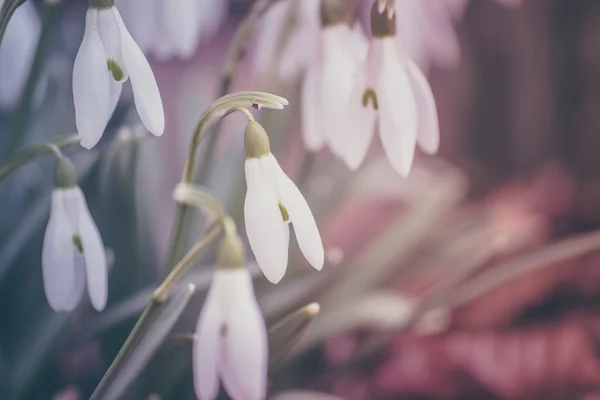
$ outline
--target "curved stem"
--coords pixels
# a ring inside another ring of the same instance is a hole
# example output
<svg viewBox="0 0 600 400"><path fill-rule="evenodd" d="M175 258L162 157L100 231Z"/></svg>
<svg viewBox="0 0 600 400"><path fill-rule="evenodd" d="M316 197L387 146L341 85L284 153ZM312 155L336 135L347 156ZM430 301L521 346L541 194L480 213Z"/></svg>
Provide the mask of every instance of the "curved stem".
<svg viewBox="0 0 600 400"><path fill-rule="evenodd" d="M10 20L17 8L25 2L25 0L7 0L2 6L0 10L0 45L7 27Z"/></svg>
<svg viewBox="0 0 600 400"><path fill-rule="evenodd" d="M56 149L60 155L60 149L79 142L81 140L77 134L70 134L58 138L26 149L10 158L0 166L0 183L19 168L27 164L36 158L51 153L56 153Z"/></svg>
<svg viewBox="0 0 600 400"><path fill-rule="evenodd" d="M10 156L19 146L22 139L26 136L25 133L31 110L31 106L35 90L42 70L45 50L50 37L49 32L58 13L61 2L46 2L46 8L44 14L42 26L34 57L29 74L18 108L16 112L11 130L10 130L7 142L2 150L2 157Z"/></svg>

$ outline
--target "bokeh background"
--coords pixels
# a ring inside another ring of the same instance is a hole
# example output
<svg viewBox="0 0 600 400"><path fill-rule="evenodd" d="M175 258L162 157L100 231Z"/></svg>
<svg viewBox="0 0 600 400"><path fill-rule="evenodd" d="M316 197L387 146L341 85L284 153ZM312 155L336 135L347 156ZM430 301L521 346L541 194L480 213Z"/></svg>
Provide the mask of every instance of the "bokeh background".
<svg viewBox="0 0 600 400"><path fill-rule="evenodd" d="M298 183L315 213L325 243L327 262L320 274L292 255L289 275L276 287L257 274L256 291L269 324L313 300L321 303L321 312L286 356L272 363L270 396L297 389L318 391L349 399L600 399L600 156L600 2L593 0L398 0L398 16L406 48L426 72L437 101L441 130L441 148L437 158L420 154L408 180L392 172L377 142L362 169L352 174L327 151L307 156L302 147L299 88L316 28L313 0L278 0L249 36L230 90L267 90L290 99L287 110L254 112L270 134L274 152L287 173ZM101 143L89 152L75 145L66 150L78 167L80 182L109 252L111 265L108 309L98 314L86 303L70 314L51 312L43 292L40 261L43 232L48 219L53 162L49 156L29 164L0 184L0 399L85 399L92 393L164 273L163 265L175 204L170 195L180 175L193 126L204 109L220 95L225 58L234 33L254 5L254 1L196 0L198 32L191 52L175 49L179 39L161 30L161 18L170 11L166 0L115 0L127 24L151 61L165 105L167 128L162 138L152 138L140 128L130 89L125 93ZM0 49L0 160L4 161L18 150L75 130L71 82L72 63L82 37L86 1L64 0L57 4L28 0L16 13ZM190 336L211 277L212 254L207 253L186 279L197 284L197 291L165 341L149 355L142 368L132 368L131 384L119 396L125 399L192 399ZM245 186L243 175L243 118L234 115L223 121L213 144L204 144L201 180L240 222ZM190 240L196 239L205 223L198 214ZM300 398L320 399L315 392Z"/></svg>

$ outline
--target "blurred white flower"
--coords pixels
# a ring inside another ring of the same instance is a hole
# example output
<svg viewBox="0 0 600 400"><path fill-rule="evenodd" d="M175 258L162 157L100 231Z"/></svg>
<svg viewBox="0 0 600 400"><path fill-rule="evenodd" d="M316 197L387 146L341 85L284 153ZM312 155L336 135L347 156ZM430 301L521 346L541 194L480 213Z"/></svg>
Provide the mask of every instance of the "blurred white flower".
<svg viewBox="0 0 600 400"><path fill-rule="evenodd" d="M316 56L309 65L302 85L302 128L304 143L307 149L311 151L319 151L327 142L334 153L339 154L338 150L345 141L342 129L347 107L354 83L357 70L366 53L367 41L360 27L352 29L344 22L325 26L320 30Z"/></svg>
<svg viewBox="0 0 600 400"><path fill-rule="evenodd" d="M263 400L266 394L268 358L267 333L265 323L254 295L251 277L246 267L219 268L215 275L197 324L193 353L194 382L196 394L200 400L211 400L217 397L219 390L219 377L228 393L234 400Z"/></svg>
<svg viewBox="0 0 600 400"><path fill-rule="evenodd" d="M304 71L314 56L316 42L319 29L319 12L320 0L280 0L272 5L267 11L257 27L251 54L251 65L253 72L268 79L275 77L286 81L290 81L297 78Z"/></svg>
<svg viewBox="0 0 600 400"><path fill-rule="evenodd" d="M84 36L76 58L73 70L73 90L77 128L81 138L82 146L89 149L97 144L118 102L124 81L131 79L136 108L145 127L153 134L159 136L163 134L165 122L162 102L154 75L144 55L129 33L116 7L98 9L92 7L87 10Z"/></svg>
<svg viewBox="0 0 600 400"><path fill-rule="evenodd" d="M436 105L431 89L425 77L416 64L404 53L399 54L395 42L395 25L394 16L388 21L388 12L378 13L376 2L372 8L372 35L366 59L356 78L347 113L343 147L340 151L349 168L356 169L361 165L367 153L377 124L385 153L395 170L403 176L407 176L412 165L416 143L427 153L435 153L439 145L439 129Z"/></svg>
<svg viewBox="0 0 600 400"><path fill-rule="evenodd" d="M8 108L14 106L19 100L20 96L25 84L32 64L37 42L40 32L40 20L35 8L31 2L24 2L14 13L7 27L4 37L0 46L0 108ZM2 7L5 0L0 0L0 10Z"/></svg>
<svg viewBox="0 0 600 400"><path fill-rule="evenodd" d="M43 280L46 296L52 309L56 311L71 311L77 306L85 290L87 276L87 287L93 307L100 312L106 305L108 289L107 265L105 251L101 237L88 209L83 192L78 186L66 188L57 188L53 191L50 218L44 236L42 255Z"/></svg>
<svg viewBox="0 0 600 400"><path fill-rule="evenodd" d="M400 39L397 43L401 51L406 51L417 64L426 72L434 65L444 68L452 68L458 65L461 53L459 39L455 30L455 26L462 18L469 4L469 0L395 0L398 38ZM505 7L519 7L523 0L495 0Z"/></svg>
<svg viewBox="0 0 600 400"><path fill-rule="evenodd" d="M220 0L117 0L116 2L133 37L144 52L164 61L176 58L187 60L194 55L200 41L215 34L227 15L228 1Z"/></svg>
<svg viewBox="0 0 600 400"><path fill-rule="evenodd" d="M287 268L289 244L289 222L293 225L298 244L303 255L314 268L321 270L324 263L324 247L314 217L305 199L297 187L283 171L275 158L270 152L266 133L260 124L253 121L248 124L245 135L247 158L245 164L245 170L247 189L244 207L246 229L249 242L258 264L269 281L277 284L285 274Z"/></svg>

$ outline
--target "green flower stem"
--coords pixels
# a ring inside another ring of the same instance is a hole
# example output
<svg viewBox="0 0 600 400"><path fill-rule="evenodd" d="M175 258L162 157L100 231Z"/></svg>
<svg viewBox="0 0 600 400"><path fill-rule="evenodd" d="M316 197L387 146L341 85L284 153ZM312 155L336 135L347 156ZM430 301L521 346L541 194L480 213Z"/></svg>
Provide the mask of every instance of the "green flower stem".
<svg viewBox="0 0 600 400"><path fill-rule="evenodd" d="M222 224L215 224L190 250L175 267L159 287L155 290L150 301L140 316L132 330L107 371L91 396L90 400L99 400L111 383L115 378L115 374L119 369L120 365L124 363L144 334L153 314L167 299L172 289L180 280L187 270L193 263L201 252L222 232Z"/></svg>
<svg viewBox="0 0 600 400"><path fill-rule="evenodd" d="M1 182L15 171L37 158L45 155L53 153L58 156L60 153L60 149L80 142L80 137L76 134L70 134L58 138L26 149L10 158L0 166L0 182Z"/></svg>
<svg viewBox="0 0 600 400"><path fill-rule="evenodd" d="M48 1L45 8L42 26L33 61L25 87L17 110L14 119L12 127L10 131L6 145L2 150L2 158L8 157L19 147L20 143L24 137L31 110L32 99L42 70L45 51L50 36L49 32L53 25L59 13L61 2L57 1L52 2ZM0 26L0 38L3 33L1 24Z"/></svg>

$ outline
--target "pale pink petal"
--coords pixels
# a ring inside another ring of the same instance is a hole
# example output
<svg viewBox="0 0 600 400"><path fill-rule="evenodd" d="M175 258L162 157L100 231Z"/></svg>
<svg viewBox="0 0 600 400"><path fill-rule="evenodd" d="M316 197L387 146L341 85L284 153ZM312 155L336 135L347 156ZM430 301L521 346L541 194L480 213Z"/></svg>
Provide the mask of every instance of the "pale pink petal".
<svg viewBox="0 0 600 400"><path fill-rule="evenodd" d="M405 67L399 58L391 38L382 40L382 60L377 93L379 100L379 129L384 150L391 164L400 175L407 176L412 165L417 137L417 112L415 100Z"/></svg>
<svg viewBox="0 0 600 400"><path fill-rule="evenodd" d="M245 267L233 270L219 271L218 274L228 274L227 294L230 302L225 313L226 330L222 350L222 358L219 367L224 387L233 399L256 400L263 400L266 395L268 357L267 334L265 323L258 305L255 299L250 275Z"/></svg>
<svg viewBox="0 0 600 400"><path fill-rule="evenodd" d="M249 242L258 264L268 280L274 283L278 283L284 275L287 268L288 256L288 243L285 239L287 226L283 220L279 207L279 202L272 188L262 174L258 159L247 159L245 166L247 189L244 208L246 230Z"/></svg>
<svg viewBox="0 0 600 400"><path fill-rule="evenodd" d="M218 271L214 276L210 291L207 296L196 326L193 350L193 361L194 383L196 395L200 400L211 400L217 397L219 390L219 384L217 372L217 366L220 347L220 335L221 321L219 285L217 281Z"/></svg>
<svg viewBox="0 0 600 400"><path fill-rule="evenodd" d="M437 108L431 88L426 78L420 69L412 60L407 59L407 71L413 93L415 98L418 116L418 130L417 141L420 148L425 152L429 154L435 154L439 147L440 138Z"/></svg>

